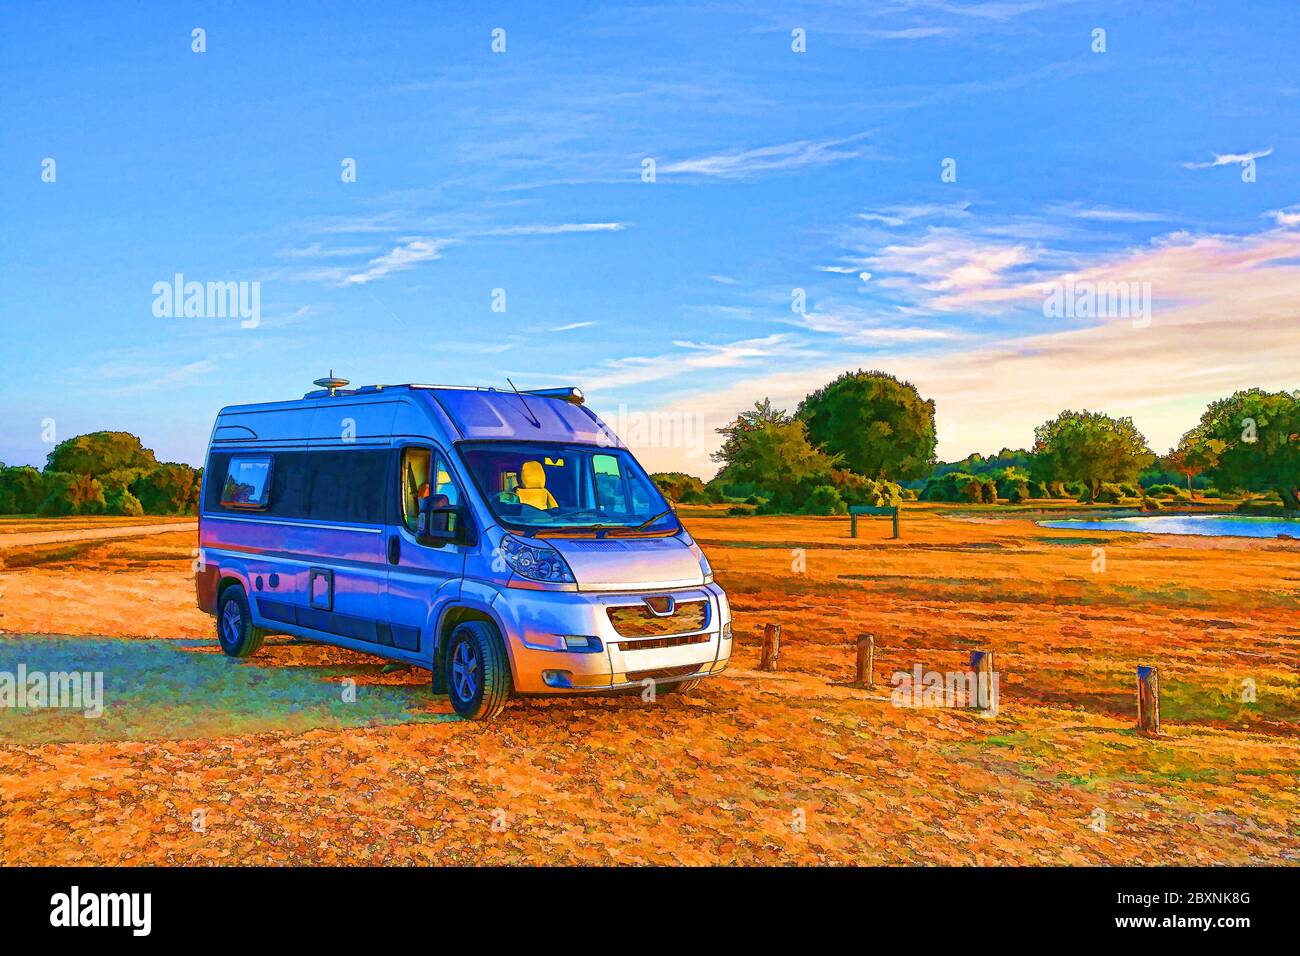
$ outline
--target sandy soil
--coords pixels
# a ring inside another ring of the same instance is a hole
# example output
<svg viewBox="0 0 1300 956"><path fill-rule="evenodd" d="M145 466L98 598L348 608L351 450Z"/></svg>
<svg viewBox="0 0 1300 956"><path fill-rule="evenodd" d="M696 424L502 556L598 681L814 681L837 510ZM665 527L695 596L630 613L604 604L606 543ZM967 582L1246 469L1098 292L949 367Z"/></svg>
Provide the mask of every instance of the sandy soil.
<svg viewBox="0 0 1300 956"><path fill-rule="evenodd" d="M1031 864L1300 863L1300 556L1294 543L1041 530L1026 516L969 522L956 509L913 506L904 515L902 541L887 541L888 522L872 522L852 541L844 519L731 518L696 508L686 517L733 599L738 646L733 668L684 699L515 702L496 724L451 720L445 699L412 694L420 703L410 723L215 734L153 724L129 739L73 744L0 745L0 863L886 863ZM19 552L23 566L0 571L0 628L9 632L207 637L211 622L194 609L188 569L193 535L98 542L72 556ZM911 669L962 670L973 647L995 651L1002 710L992 719L964 709L896 707L889 700L891 674ZM250 686L266 668L315 668L320 681L421 688L423 673L381 675L374 659L317 646L275 642L247 666ZM1156 740L1134 733L1134 667L1140 662L1161 667L1165 736ZM877 635L876 691L850 688L854 638L865 631ZM784 646L776 674L757 673L758 631L768 622L783 624Z"/></svg>

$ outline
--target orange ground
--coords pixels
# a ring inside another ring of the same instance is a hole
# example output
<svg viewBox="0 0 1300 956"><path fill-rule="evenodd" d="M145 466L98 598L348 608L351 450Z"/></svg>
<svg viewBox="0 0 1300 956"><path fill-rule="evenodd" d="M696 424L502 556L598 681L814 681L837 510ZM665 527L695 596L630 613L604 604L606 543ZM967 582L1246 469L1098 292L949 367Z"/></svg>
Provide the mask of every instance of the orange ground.
<svg viewBox="0 0 1300 956"><path fill-rule="evenodd" d="M904 514L902 541L887 541L888 522L870 522L853 542L843 518L730 518L699 508L685 514L733 600L738 647L732 670L685 699L516 702L491 726L446 721L211 737L0 747L0 863L929 863L1053 864L1300 863L1300 555L1294 542L1195 539L1044 530L1006 511L912 506ZM0 550L0 629L12 633L183 637L209 634L210 621L195 610L188 576L193 534L172 533L144 538ZM919 664L934 670L961 670L972 647L992 649L1001 679L1001 713L992 720L964 710L897 708L888 701L888 675ZM279 641L267 645L258 663L308 667L341 663L362 683L423 683L423 674L380 676L374 658ZM1154 740L1133 733L1134 665L1160 665L1166 735ZM854 637L876 633L878 691L850 688ZM785 641L778 674L757 673L758 629L781 622ZM207 814L203 833L190 826L196 808ZM445 699L429 699L428 711L449 712ZM1106 570L1093 571L1101 547Z"/></svg>

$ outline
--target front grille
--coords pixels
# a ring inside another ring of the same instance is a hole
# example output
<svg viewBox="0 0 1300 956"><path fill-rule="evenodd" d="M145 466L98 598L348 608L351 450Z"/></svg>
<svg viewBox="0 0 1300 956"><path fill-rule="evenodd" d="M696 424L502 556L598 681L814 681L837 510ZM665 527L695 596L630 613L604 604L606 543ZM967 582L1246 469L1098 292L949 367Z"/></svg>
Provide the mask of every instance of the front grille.
<svg viewBox="0 0 1300 956"><path fill-rule="evenodd" d="M709 642L710 636L706 634L691 635L657 638L645 638L636 640L616 642L616 645L620 651L625 652L663 648L705 643Z"/></svg>
<svg viewBox="0 0 1300 956"><path fill-rule="evenodd" d="M647 670L626 672L627 682L637 682L647 679L652 679L656 680L687 676L699 672L704 665L696 664Z"/></svg>
<svg viewBox="0 0 1300 956"><path fill-rule="evenodd" d="M707 600L695 600L678 603L670 616L657 617L645 604L607 607L607 614L616 631L623 637L655 637L681 634L704 629L707 621Z"/></svg>

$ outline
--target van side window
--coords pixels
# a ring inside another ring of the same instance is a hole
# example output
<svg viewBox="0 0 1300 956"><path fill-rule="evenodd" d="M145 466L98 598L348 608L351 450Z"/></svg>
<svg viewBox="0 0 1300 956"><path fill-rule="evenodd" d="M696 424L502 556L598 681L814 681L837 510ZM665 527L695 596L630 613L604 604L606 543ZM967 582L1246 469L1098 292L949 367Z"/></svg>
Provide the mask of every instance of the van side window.
<svg viewBox="0 0 1300 956"><path fill-rule="evenodd" d="M263 509L268 505L272 460L270 456L232 456L228 464L220 501L221 505L226 508Z"/></svg>
<svg viewBox="0 0 1300 956"><path fill-rule="evenodd" d="M429 448L409 447L403 450L401 464L402 500L402 521L412 534L420 534L420 504L426 498L431 498L433 507L457 507L461 503L458 489L451 476L450 469L442 453L432 454ZM455 530L454 517L445 513L433 516L438 530Z"/></svg>
<svg viewBox="0 0 1300 956"><path fill-rule="evenodd" d="M604 514L623 515L630 512L627 496L627 484L620 470L618 460L615 456L597 454L592 456L593 476L597 506Z"/></svg>
<svg viewBox="0 0 1300 956"><path fill-rule="evenodd" d="M385 486L385 477L391 460L384 450L359 450L341 451L310 451L306 456L310 478L307 515L311 520L378 524L383 522Z"/></svg>

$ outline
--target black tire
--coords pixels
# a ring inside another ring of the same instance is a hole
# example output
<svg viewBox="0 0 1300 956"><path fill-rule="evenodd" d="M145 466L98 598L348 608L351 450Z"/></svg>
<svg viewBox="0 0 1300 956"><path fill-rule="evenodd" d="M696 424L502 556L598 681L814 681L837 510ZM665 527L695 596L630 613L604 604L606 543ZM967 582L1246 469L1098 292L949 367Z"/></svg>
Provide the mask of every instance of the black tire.
<svg viewBox="0 0 1300 956"><path fill-rule="evenodd" d="M671 695L678 695L690 693L703 682L703 678L697 677L686 680L661 684L656 686L656 697Z"/></svg>
<svg viewBox="0 0 1300 956"><path fill-rule="evenodd" d="M225 654L234 658L246 658L257 652L262 646L267 631L254 626L248 599L242 587L236 584L228 587L222 594L218 604L216 620L216 632L219 645Z"/></svg>
<svg viewBox="0 0 1300 956"><path fill-rule="evenodd" d="M471 620L458 625L449 639L444 657L444 677L450 702L458 715L468 720L486 720L494 718L503 710L511 692L511 676L509 663L502 640L493 626L483 621Z"/></svg>

